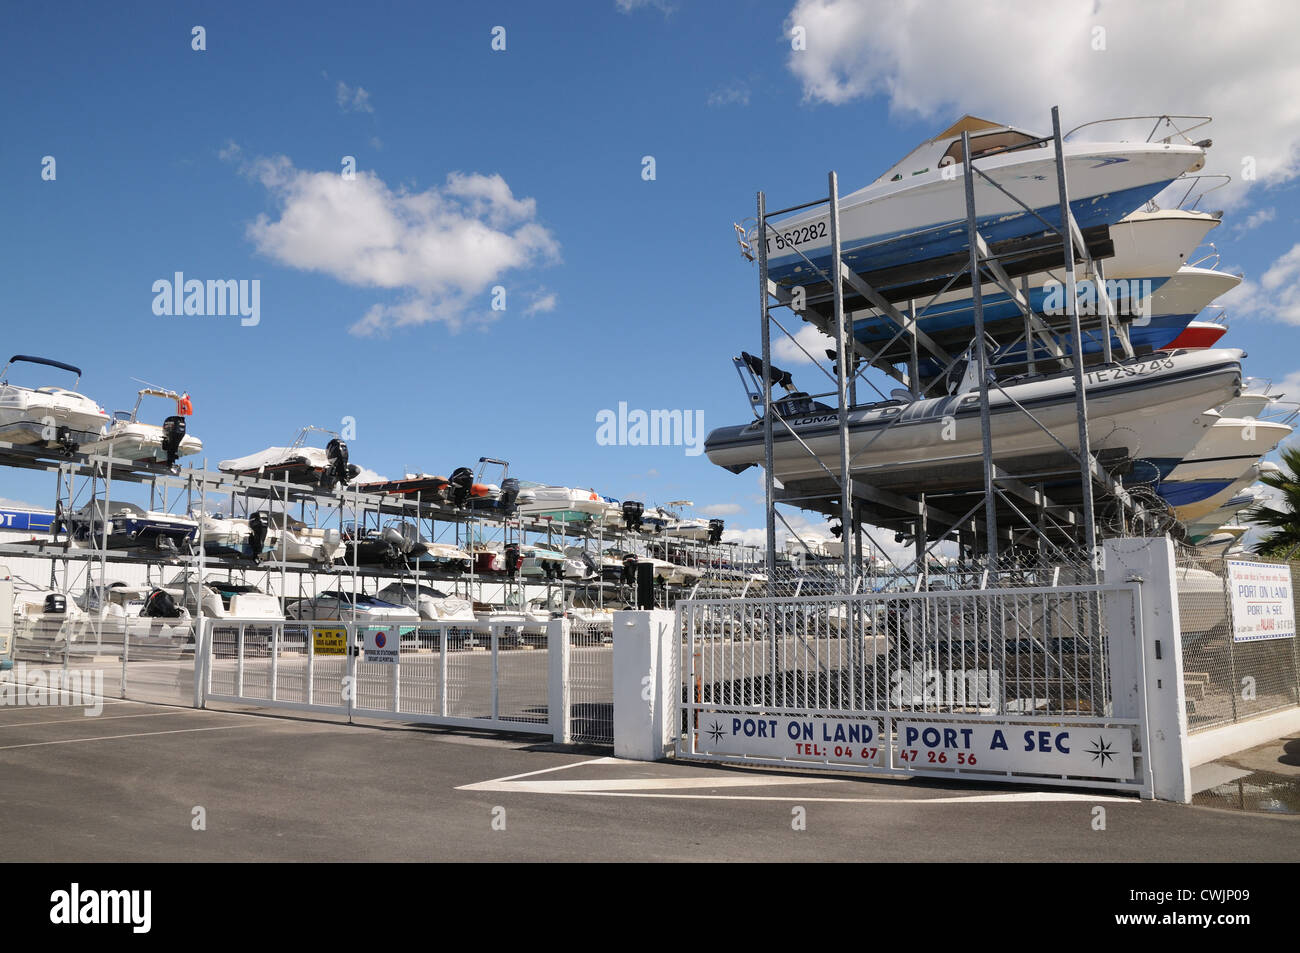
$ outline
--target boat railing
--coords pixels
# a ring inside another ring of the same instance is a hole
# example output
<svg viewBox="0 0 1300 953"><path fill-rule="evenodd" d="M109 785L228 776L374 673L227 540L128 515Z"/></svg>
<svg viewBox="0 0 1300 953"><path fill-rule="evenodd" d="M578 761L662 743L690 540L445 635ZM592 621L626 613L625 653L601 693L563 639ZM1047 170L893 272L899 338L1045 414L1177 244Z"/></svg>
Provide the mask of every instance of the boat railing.
<svg viewBox="0 0 1300 953"><path fill-rule="evenodd" d="M1180 210L1189 211L1197 211L1200 203L1211 192L1224 188L1232 181L1232 176L1225 174L1208 174L1186 175L1176 180L1170 188L1186 183L1187 187L1179 200L1173 207Z"/></svg>
<svg viewBox="0 0 1300 953"><path fill-rule="evenodd" d="M1148 114L1095 120L1075 127L1064 134L1063 139L1068 140L1076 133L1083 129L1101 125L1125 122L1131 123L1146 120L1155 120L1144 141L1149 143L1155 141L1168 143L1177 138L1190 145L1209 145L1208 140L1193 141L1188 134L1209 124L1213 120L1210 116L1163 114ZM1162 123L1173 130L1158 138L1157 134L1161 129ZM1190 126L1181 126L1183 122L1191 122Z"/></svg>
<svg viewBox="0 0 1300 953"><path fill-rule="evenodd" d="M1215 243L1206 241L1197 246L1189 256L1186 265L1191 267L1214 269L1220 264L1221 254Z"/></svg>

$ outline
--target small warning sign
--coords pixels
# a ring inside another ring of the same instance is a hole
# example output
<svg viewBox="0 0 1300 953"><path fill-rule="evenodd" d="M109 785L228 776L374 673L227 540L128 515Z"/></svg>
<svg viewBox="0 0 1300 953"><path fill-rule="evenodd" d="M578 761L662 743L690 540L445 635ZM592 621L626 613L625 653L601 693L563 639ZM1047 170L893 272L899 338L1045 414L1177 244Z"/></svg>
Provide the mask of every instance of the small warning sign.
<svg viewBox="0 0 1300 953"><path fill-rule="evenodd" d="M388 664L397 664L399 660L400 636L400 630L398 625L384 628L373 628L365 631L365 650L364 661Z"/></svg>
<svg viewBox="0 0 1300 953"><path fill-rule="evenodd" d="M313 627L313 651L316 656L344 656L346 652L346 629L342 627Z"/></svg>

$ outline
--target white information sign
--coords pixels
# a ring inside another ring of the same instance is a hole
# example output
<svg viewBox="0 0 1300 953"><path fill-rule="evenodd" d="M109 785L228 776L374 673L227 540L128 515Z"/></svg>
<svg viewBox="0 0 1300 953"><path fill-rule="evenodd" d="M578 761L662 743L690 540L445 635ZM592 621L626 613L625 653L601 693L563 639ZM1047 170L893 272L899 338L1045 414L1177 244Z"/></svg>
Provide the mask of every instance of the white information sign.
<svg viewBox="0 0 1300 953"><path fill-rule="evenodd" d="M1296 621L1290 565L1230 560L1227 563L1234 642L1247 642L1291 638L1296 636Z"/></svg>
<svg viewBox="0 0 1300 953"><path fill-rule="evenodd" d="M399 660L400 631L398 626L377 628L369 628L365 630L364 641L365 654L364 661L386 664L397 664Z"/></svg>
<svg viewBox="0 0 1300 953"><path fill-rule="evenodd" d="M879 722L873 719L845 719L702 712L698 714L696 751L700 753L827 763L884 765L887 742L881 743Z"/></svg>
<svg viewBox="0 0 1300 953"><path fill-rule="evenodd" d="M1131 780L1134 776L1133 736L1129 729L1086 726L1053 726L1049 725L897 722L898 761L927 770L966 769Z"/></svg>

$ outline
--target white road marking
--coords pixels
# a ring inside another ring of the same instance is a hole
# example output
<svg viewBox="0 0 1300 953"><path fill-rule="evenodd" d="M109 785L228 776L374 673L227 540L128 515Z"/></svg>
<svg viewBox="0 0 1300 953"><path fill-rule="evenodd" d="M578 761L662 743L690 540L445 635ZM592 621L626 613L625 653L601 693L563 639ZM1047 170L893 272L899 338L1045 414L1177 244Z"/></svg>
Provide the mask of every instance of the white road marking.
<svg viewBox="0 0 1300 953"><path fill-rule="evenodd" d="M73 723L91 724L87 719L93 719L94 723L110 720L117 720L127 718L154 717L181 714L199 711L195 709L186 710L182 709L174 711L156 712L114 716L97 716L91 715L73 719L45 720L34 720L26 722L9 723L0 725L0 730L12 728Z"/></svg>
<svg viewBox="0 0 1300 953"><path fill-rule="evenodd" d="M183 733L211 731L251 727L255 725L246 724L169 730L165 731L147 732L109 736L57 740L0 746L0 750L7 750L32 747L113 740Z"/></svg>
<svg viewBox="0 0 1300 953"><path fill-rule="evenodd" d="M841 783L848 779L778 775L720 775L664 778L615 778L572 780L522 780L544 774L584 765L601 764L635 766L619 759L604 757L461 786L456 790L504 793L558 794L603 797L659 798L674 799L922 805L963 803L985 804L1075 802L1133 802L1133 798L1113 795L1050 791L1024 791L925 798L844 797L682 793L672 792L693 788L732 788Z"/></svg>

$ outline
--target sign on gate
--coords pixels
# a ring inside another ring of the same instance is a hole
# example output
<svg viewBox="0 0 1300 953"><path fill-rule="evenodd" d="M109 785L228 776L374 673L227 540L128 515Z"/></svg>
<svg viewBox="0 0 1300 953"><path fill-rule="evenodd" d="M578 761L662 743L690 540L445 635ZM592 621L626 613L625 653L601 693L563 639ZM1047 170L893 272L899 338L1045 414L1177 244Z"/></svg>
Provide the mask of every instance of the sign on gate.
<svg viewBox="0 0 1300 953"><path fill-rule="evenodd" d="M1134 757L1132 733L1127 729L1105 728L1090 726L1056 726L1020 724L985 725L966 723L938 723L905 721L896 723L899 761L924 770L967 769L1127 780L1134 778Z"/></svg>
<svg viewBox="0 0 1300 953"><path fill-rule="evenodd" d="M1290 565L1230 560L1227 564L1234 642L1249 642L1275 639L1294 638L1296 634L1296 622Z"/></svg>
<svg viewBox="0 0 1300 953"><path fill-rule="evenodd" d="M400 628L396 626L377 628L368 628L364 634L365 661L386 664L397 664L399 659L400 635Z"/></svg>
<svg viewBox="0 0 1300 953"><path fill-rule="evenodd" d="M879 722L873 719L802 718L798 717L700 712L696 752L706 754L780 758L785 760L877 765L882 763L881 731Z"/></svg>
<svg viewBox="0 0 1300 953"><path fill-rule="evenodd" d="M346 629L342 627L313 627L313 651L316 656L346 656L346 648L347 636Z"/></svg>

